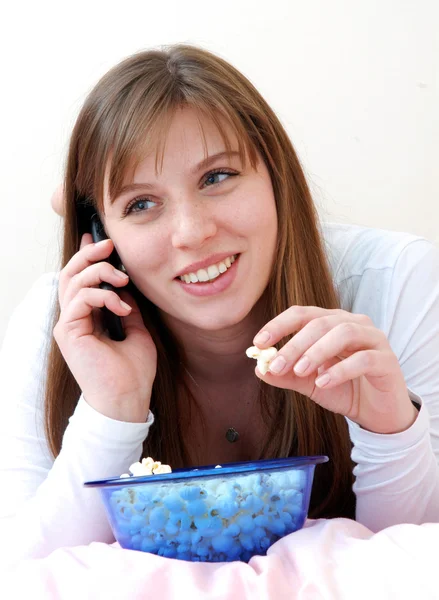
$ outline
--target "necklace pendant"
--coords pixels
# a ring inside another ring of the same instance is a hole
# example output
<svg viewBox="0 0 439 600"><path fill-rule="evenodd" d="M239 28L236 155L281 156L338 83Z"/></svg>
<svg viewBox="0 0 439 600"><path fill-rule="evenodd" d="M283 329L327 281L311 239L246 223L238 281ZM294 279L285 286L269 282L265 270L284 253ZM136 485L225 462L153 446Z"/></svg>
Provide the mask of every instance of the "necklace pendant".
<svg viewBox="0 0 439 600"><path fill-rule="evenodd" d="M233 443L239 440L239 434L237 430L234 428L232 427L228 429L225 435L226 438L228 442Z"/></svg>

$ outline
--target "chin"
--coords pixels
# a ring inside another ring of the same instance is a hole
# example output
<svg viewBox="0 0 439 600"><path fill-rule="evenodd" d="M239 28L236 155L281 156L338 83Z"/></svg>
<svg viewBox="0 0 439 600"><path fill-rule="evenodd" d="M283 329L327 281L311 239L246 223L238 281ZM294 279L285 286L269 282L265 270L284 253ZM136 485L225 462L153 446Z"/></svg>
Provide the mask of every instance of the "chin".
<svg viewBox="0 0 439 600"><path fill-rule="evenodd" d="M251 307L243 307L239 310L235 308L231 311L217 311L213 310L204 314L197 314L195 318L193 314L181 316L180 320L201 330L215 332L236 326L244 320L251 311Z"/></svg>

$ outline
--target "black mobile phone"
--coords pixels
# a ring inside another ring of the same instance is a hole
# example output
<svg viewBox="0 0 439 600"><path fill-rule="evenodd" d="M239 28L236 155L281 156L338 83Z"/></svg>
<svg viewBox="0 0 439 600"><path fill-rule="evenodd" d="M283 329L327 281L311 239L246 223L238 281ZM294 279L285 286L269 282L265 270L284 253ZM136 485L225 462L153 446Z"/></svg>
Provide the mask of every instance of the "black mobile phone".
<svg viewBox="0 0 439 600"><path fill-rule="evenodd" d="M79 199L77 202L77 208L78 228L80 239L84 233L91 233L94 244L108 238L94 206L87 199ZM126 337L121 318L104 306L101 309L103 316L103 321L104 327L108 332L110 339L117 341L123 341ZM115 268L121 270L122 263L115 249L112 252L107 261ZM98 286L102 289L109 290L118 293L118 289L106 282L103 282Z"/></svg>

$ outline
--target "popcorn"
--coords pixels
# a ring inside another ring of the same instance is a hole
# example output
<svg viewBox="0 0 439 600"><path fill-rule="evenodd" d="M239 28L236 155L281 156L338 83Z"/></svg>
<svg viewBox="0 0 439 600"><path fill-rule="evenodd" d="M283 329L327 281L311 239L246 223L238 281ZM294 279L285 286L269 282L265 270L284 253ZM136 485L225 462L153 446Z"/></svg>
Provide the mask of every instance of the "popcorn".
<svg viewBox="0 0 439 600"><path fill-rule="evenodd" d="M111 503L118 530L126 539L127 548L146 551L171 558L196 561L218 561L243 560L248 562L253 554L265 554L268 547L281 537L301 527L306 516L306 509L303 504L306 491L307 479L304 471L280 473L248 473L237 482L234 476L227 475L209 480L164 482L159 480L148 482L147 489L127 486L112 492ZM138 466L158 470L166 466L150 459L144 459Z"/></svg>
<svg viewBox="0 0 439 600"><path fill-rule="evenodd" d="M137 476L150 475L152 474L152 470L147 467L146 467L139 462L136 462L129 467L129 471L131 472L133 476Z"/></svg>
<svg viewBox="0 0 439 600"><path fill-rule="evenodd" d="M254 554L265 554L267 549L282 536L301 528L306 517L307 472L303 469L284 472L251 472L239 476L239 480L234 476L217 471L217 477L182 480L166 480L152 477L146 484L130 485L129 481L131 477L172 473L171 467L148 457L130 466L129 472L121 475L124 481L111 495L110 503L118 534L124 538L123 547L144 551L170 558L204 562L219 562L237 560L248 562ZM277 352L274 347L264 352L253 346L247 350L247 355L263 360L267 365ZM214 469L223 469L219 463Z"/></svg>
<svg viewBox="0 0 439 600"><path fill-rule="evenodd" d="M128 478L132 476L143 476L157 474L161 474L170 473L173 471L169 465L164 465L159 461L155 461L150 457L146 457L140 462L133 463L129 468L130 473L125 473L120 476L120 478Z"/></svg>
<svg viewBox="0 0 439 600"><path fill-rule="evenodd" d="M171 473L172 471L170 466L168 465L160 465L160 466L154 469L153 472L154 474L158 474Z"/></svg>
<svg viewBox="0 0 439 600"><path fill-rule="evenodd" d="M270 362L271 362L276 355L278 351L275 347L270 347L266 349L260 349L255 346L252 346L246 350L246 354L249 358L253 358L257 360L257 366L259 371L264 375L268 372Z"/></svg>
<svg viewBox="0 0 439 600"><path fill-rule="evenodd" d="M154 464L154 460L150 457L142 459L141 464L147 469L151 469L152 472L152 465Z"/></svg>

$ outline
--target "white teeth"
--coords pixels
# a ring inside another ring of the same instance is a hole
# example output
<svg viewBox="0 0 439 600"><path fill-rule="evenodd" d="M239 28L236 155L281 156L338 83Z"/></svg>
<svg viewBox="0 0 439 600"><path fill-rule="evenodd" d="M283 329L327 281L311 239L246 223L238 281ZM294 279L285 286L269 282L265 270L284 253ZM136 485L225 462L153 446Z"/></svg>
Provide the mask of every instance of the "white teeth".
<svg viewBox="0 0 439 600"><path fill-rule="evenodd" d="M199 282L205 282L209 280L209 276L207 270L203 269L201 269L197 271L196 275L198 279Z"/></svg>
<svg viewBox="0 0 439 600"><path fill-rule="evenodd" d="M186 283L191 283L204 282L211 281L215 279L221 274L227 271L231 266L235 260L235 256L231 256L218 263L210 266L205 269L199 269L196 273L192 272L178 277L180 280Z"/></svg>
<svg viewBox="0 0 439 600"><path fill-rule="evenodd" d="M219 269L216 265L211 265L213 266L209 266L207 270L208 274L210 280L214 279L219 276L220 273L225 271L220 271L221 265L219 265Z"/></svg>

